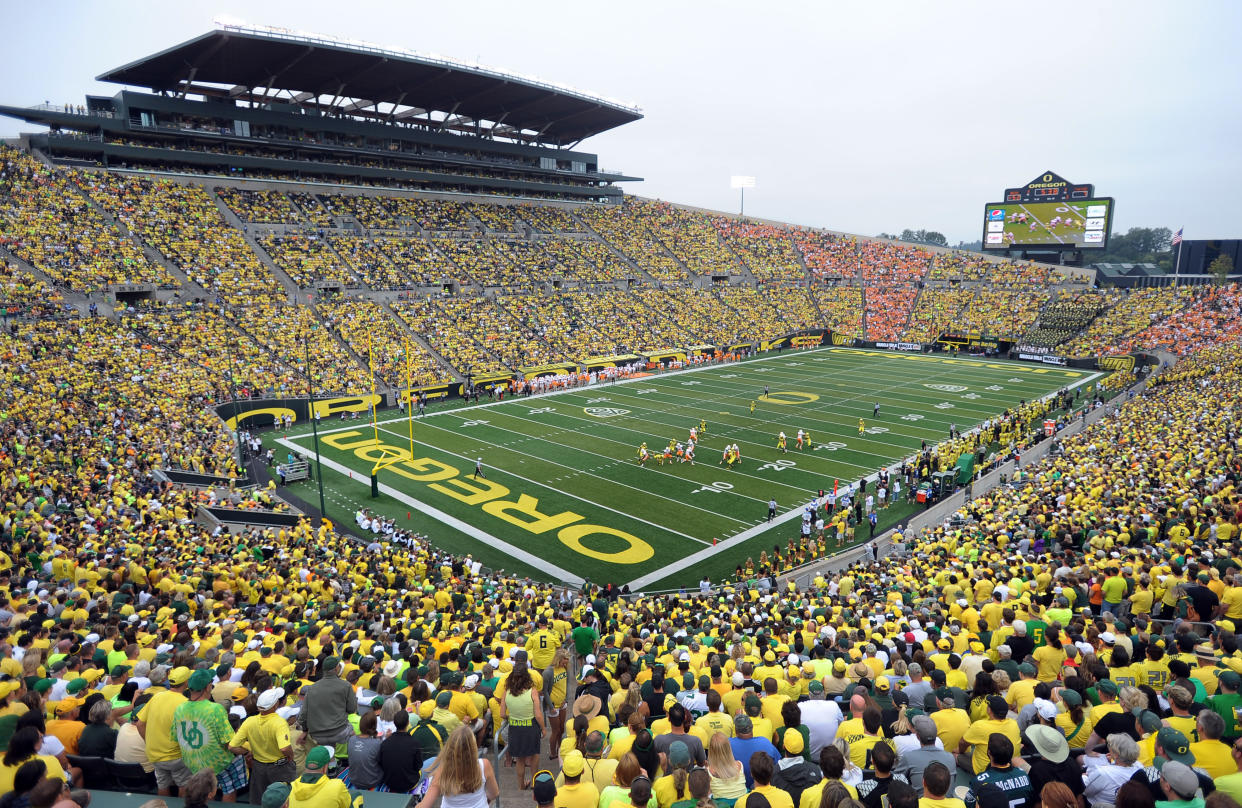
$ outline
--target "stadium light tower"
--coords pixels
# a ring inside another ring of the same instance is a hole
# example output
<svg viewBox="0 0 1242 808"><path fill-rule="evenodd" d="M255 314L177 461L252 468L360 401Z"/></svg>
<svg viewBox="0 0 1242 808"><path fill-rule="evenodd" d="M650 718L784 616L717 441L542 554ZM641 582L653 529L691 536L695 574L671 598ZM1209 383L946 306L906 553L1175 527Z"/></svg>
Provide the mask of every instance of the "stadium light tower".
<svg viewBox="0 0 1242 808"><path fill-rule="evenodd" d="M746 188L755 188L755 176L743 176L735 175L731 177L730 187L734 189L739 189L741 195L739 216L744 216L744 193Z"/></svg>

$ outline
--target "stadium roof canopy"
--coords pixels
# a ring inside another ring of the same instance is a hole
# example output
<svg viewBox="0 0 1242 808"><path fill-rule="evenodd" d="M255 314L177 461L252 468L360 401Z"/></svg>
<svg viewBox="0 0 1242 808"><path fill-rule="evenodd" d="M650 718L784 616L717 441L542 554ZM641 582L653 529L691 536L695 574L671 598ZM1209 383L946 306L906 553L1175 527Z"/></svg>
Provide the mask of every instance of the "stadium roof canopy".
<svg viewBox="0 0 1242 808"><path fill-rule="evenodd" d="M222 25L213 31L102 74L97 80L147 88L157 92L225 98L257 104L292 104L327 114L342 114L396 124L411 124L516 140L564 146L643 117L639 108L540 80L432 56L275 29Z"/></svg>

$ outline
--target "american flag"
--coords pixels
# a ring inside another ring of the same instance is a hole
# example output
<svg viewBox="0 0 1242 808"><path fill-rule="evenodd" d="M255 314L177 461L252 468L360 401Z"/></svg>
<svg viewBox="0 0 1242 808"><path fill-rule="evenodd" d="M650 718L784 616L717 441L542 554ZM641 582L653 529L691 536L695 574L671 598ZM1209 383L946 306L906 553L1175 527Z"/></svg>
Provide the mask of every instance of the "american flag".
<svg viewBox="0 0 1242 808"><path fill-rule="evenodd" d="M1184 228L1179 228L1179 230L1173 235L1172 240L1172 247L1180 244L1183 238L1183 232Z"/></svg>

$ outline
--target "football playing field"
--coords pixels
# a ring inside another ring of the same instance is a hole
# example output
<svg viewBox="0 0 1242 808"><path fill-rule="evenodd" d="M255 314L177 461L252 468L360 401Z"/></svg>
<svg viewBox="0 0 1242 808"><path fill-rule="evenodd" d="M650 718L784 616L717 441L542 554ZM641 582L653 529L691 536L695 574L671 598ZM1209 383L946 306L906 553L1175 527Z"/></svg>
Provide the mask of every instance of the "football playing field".
<svg viewBox="0 0 1242 808"><path fill-rule="evenodd" d="M429 536L435 544L507 571L576 583L585 578L649 589L696 583L706 574L716 581L732 573L738 562L798 535L800 510L819 490L854 482L946 438L950 424L965 430L1019 403L1068 387L1089 387L1106 374L1029 364L836 348L769 355L742 362L677 371L504 402L436 409L413 421L414 453L410 458L408 421L401 410L380 411L377 437L370 421L323 421L318 432L330 515L352 528L354 511L363 507L397 518L398 524ZM637 449L644 441L654 455L674 439L683 442L702 419L707 423L694 463L637 464ZM313 459L313 438L304 426L279 442ZM395 456L402 460L379 472L381 497L370 498L369 475L376 462ZM720 464L723 448L737 443L742 459L733 469ZM902 504L881 515L880 528L910 511ZM812 449L797 451L794 438L800 428L811 434ZM300 483L295 490L308 501L315 501L314 483ZM777 452L775 439L782 430L788 437L788 453ZM768 499L778 502L778 517L768 524ZM858 529L859 541L869 535L865 524ZM475 478L476 460L481 460L483 476Z"/></svg>

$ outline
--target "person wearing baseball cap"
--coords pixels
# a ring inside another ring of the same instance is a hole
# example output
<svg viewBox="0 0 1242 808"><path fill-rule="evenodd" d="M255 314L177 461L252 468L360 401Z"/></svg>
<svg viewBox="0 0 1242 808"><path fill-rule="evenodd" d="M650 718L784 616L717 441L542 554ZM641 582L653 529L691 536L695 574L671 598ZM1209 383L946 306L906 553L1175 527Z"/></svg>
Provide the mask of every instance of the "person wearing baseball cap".
<svg viewBox="0 0 1242 808"><path fill-rule="evenodd" d="M534 801L539 808L548 808L553 805L557 798L558 790L552 773L547 770L541 770L535 774L531 788Z"/></svg>
<svg viewBox="0 0 1242 808"><path fill-rule="evenodd" d="M174 737L179 745L183 763L193 773L209 768L215 772L222 794L231 796L247 786L247 774L245 758L234 754L228 749L234 735L225 707L209 699L214 682L214 672L210 669L198 669L189 676L186 687L187 700L178 705L173 716Z"/></svg>
<svg viewBox="0 0 1242 808"><path fill-rule="evenodd" d="M328 776L327 771L333 760L333 749L326 746L316 746L308 752L305 763L306 773L292 782L289 797L289 808L347 808L351 803L351 796L343 781Z"/></svg>
<svg viewBox="0 0 1242 808"><path fill-rule="evenodd" d="M258 803L263 808L286 808L289 803L289 797L291 790L290 782L283 781L270 784L263 792ZM251 804L256 804L252 798Z"/></svg>
<svg viewBox="0 0 1242 808"><path fill-rule="evenodd" d="M306 730L312 741L322 745L334 745L345 741L355 733L348 717L356 708L356 695L351 685L340 677L344 666L340 657L327 656L320 667L321 679L305 689L303 713L305 717Z"/></svg>
<svg viewBox="0 0 1242 808"><path fill-rule="evenodd" d="M994 695L987 698L987 718L973 722L963 735L960 742L961 752L958 759L959 766L978 775L988 767L988 740L993 733L1000 733L1010 740L1013 749L1021 749L1021 737L1017 722L1008 717L1009 709L1004 697ZM967 746L972 748L970 756L964 753Z"/></svg>
<svg viewBox="0 0 1242 808"><path fill-rule="evenodd" d="M189 677L188 668L178 667L168 674L168 689L155 693L137 715L137 728L145 740L145 749L148 760L153 765L157 783L157 793L162 796L170 796L172 784L183 787L193 773L183 762L180 744L173 737L173 723L175 710L186 702L185 690Z"/></svg>
<svg viewBox="0 0 1242 808"><path fill-rule="evenodd" d="M592 808L599 803L599 789L589 773L584 777L587 762L583 754L576 749L571 751L564 757L561 774L561 783L557 789L556 805L560 808ZM670 752L670 766L673 757Z"/></svg>
<svg viewBox="0 0 1242 808"><path fill-rule="evenodd" d="M1162 786L1162 772L1168 765L1177 764L1185 766L1198 781L1199 785L1209 791L1213 788L1211 778L1195 766L1195 762L1187 737L1179 730L1165 726L1156 732L1153 746L1154 752L1153 765L1144 769L1133 777L1147 786L1153 798L1159 802L1169 799Z"/></svg>
<svg viewBox="0 0 1242 808"><path fill-rule="evenodd" d="M249 799L252 804L264 798L270 785L290 782L297 776L288 722L276 714L276 709L285 702L285 691L281 688L271 688L259 694L256 704L259 714L247 718L241 725L229 746L229 751L235 755L243 755L249 752L252 757L249 785Z"/></svg>
<svg viewBox="0 0 1242 808"><path fill-rule="evenodd" d="M1161 768L1159 782L1165 799L1156 802L1163 808L1189 808L1203 805L1203 799L1195 799L1200 787L1199 777L1189 765L1170 760Z"/></svg>

